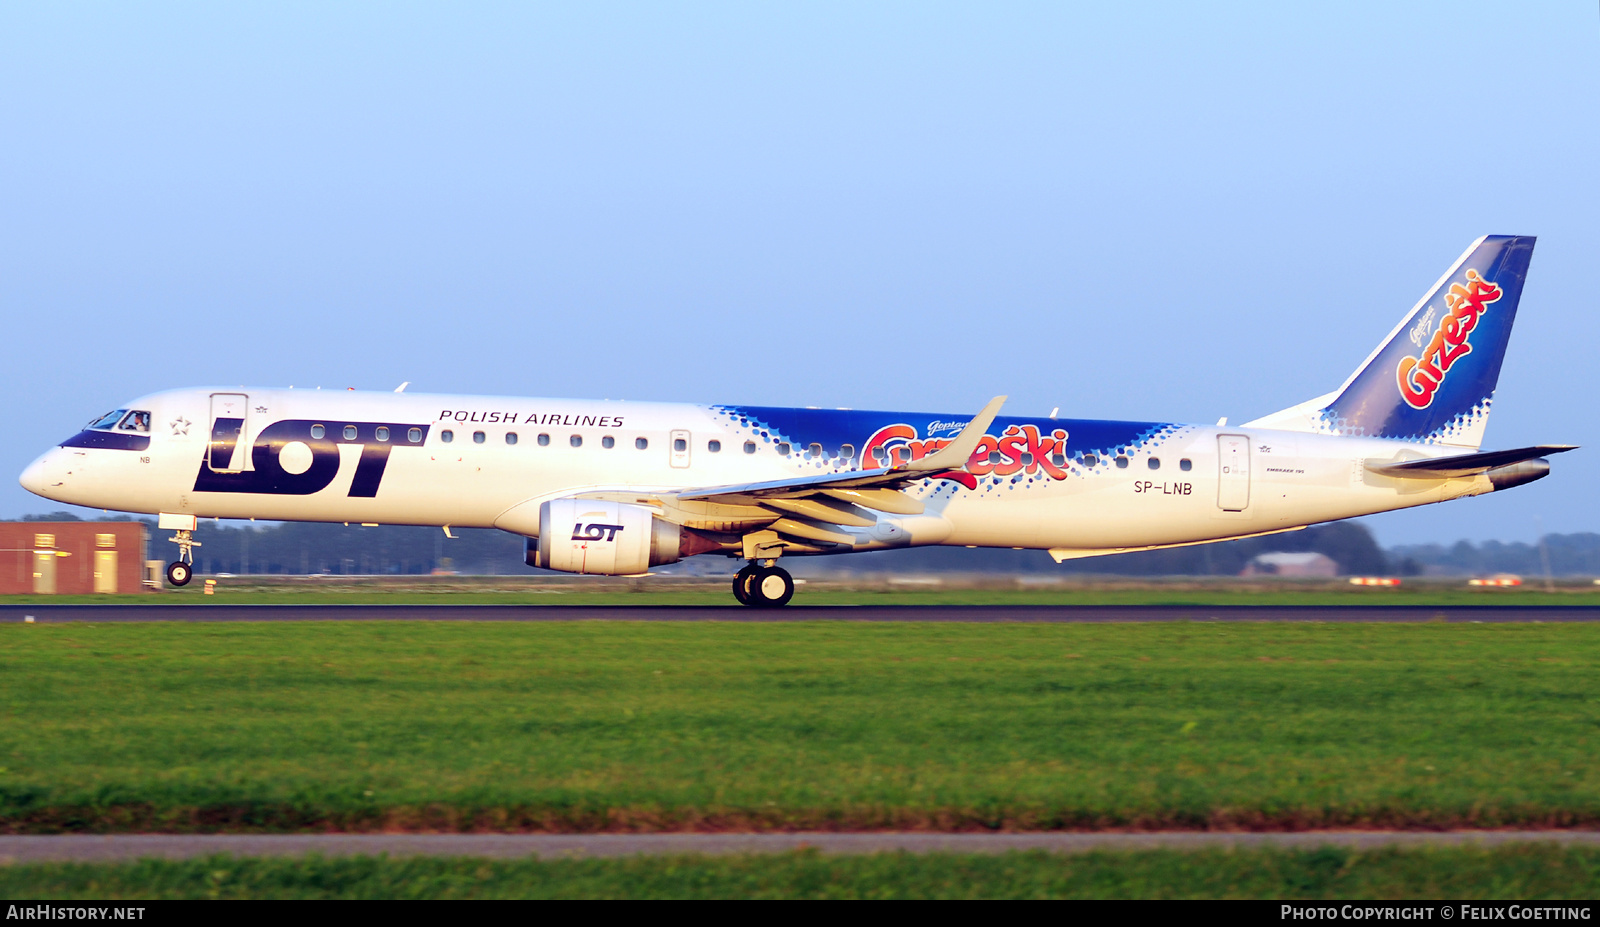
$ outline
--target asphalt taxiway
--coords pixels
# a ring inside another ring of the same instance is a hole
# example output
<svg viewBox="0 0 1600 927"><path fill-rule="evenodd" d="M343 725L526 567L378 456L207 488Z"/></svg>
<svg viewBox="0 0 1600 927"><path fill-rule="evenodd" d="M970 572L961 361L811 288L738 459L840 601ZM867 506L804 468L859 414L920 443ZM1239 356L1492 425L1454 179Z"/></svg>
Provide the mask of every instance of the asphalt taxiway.
<svg viewBox="0 0 1600 927"><path fill-rule="evenodd" d="M1600 846L1600 831L1495 831L1403 832L1321 831L1293 833L1164 832L1138 833L1011 833L989 834L883 833L653 834L373 834L189 835L0 835L0 865L56 861L101 862L147 858L181 859L223 854L245 857L305 855L344 856L364 855L523 858L612 857L634 855L710 855L778 853L810 848L825 854L863 854L884 852L993 854L1014 851L1040 851L1069 854L1102 851L1270 847L1297 850L1333 845L1361 849L1391 846L1487 846L1535 842Z"/></svg>
<svg viewBox="0 0 1600 927"><path fill-rule="evenodd" d="M1080 623L1206 621L1283 622L1454 622L1463 623L1600 622L1600 606L1406 605L1294 606L1272 605L996 605L992 606L938 605L792 606L777 609L707 606L513 605L177 604L0 604L0 622L91 622L383 621L388 620L462 621L676 621L791 622L795 621Z"/></svg>

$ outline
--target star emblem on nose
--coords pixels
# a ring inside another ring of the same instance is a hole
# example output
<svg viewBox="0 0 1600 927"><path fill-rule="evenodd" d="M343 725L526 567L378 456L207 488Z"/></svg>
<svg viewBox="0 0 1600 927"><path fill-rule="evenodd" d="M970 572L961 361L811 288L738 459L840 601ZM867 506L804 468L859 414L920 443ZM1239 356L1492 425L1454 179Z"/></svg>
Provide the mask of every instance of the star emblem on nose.
<svg viewBox="0 0 1600 927"><path fill-rule="evenodd" d="M187 435L190 422L181 416L170 423L173 435Z"/></svg>

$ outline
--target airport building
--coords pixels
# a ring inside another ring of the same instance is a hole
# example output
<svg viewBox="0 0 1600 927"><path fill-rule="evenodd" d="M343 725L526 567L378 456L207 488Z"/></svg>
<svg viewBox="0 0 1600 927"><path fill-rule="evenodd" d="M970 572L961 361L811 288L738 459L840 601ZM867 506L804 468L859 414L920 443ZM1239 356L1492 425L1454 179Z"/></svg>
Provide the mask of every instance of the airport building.
<svg viewBox="0 0 1600 927"><path fill-rule="evenodd" d="M146 580L147 529L139 522L0 522L0 594L66 594L133 593L147 590Z"/></svg>

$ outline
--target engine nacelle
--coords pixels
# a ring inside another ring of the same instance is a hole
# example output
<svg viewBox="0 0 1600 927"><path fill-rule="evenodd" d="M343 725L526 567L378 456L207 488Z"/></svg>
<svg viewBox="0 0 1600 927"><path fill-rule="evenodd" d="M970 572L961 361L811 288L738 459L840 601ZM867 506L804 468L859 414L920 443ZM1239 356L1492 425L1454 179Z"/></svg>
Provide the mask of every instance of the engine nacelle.
<svg viewBox="0 0 1600 927"><path fill-rule="evenodd" d="M684 551L684 530L678 525L659 518L650 507L624 503L573 499L560 499L541 504L540 512L540 536L537 543L529 541L526 559L530 566L582 574L625 575L645 573L651 566L675 562L695 550Z"/></svg>

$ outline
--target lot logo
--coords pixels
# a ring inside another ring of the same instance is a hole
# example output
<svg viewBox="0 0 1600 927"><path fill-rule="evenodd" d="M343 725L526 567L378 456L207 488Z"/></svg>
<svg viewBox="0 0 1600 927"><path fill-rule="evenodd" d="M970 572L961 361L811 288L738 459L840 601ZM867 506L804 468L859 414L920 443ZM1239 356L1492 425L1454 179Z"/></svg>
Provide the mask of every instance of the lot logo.
<svg viewBox="0 0 1600 927"><path fill-rule="evenodd" d="M270 424L257 435L249 450L250 468L234 471L216 469L210 462L222 462L223 467L232 458L244 419L219 417L213 423L207 458L202 460L193 490L201 492L252 493L283 495L309 495L327 488L337 476L341 460L340 445L359 445L361 454L347 496L375 498L387 464L392 446L421 448L430 426L423 424L360 422L338 422L338 428L307 420L285 420ZM380 436L405 436L405 441L380 440ZM415 443L409 440L413 429L420 435ZM287 450L289 458L287 464L283 458Z"/></svg>
<svg viewBox="0 0 1600 927"><path fill-rule="evenodd" d="M965 472L946 475L971 488L975 488L978 476L1009 476L1017 473L1038 474L1057 480L1066 479L1065 460L1068 431L1056 428L1047 436L1035 424L1011 425L999 437L984 435L965 465ZM925 457L950 444L952 439L920 439L915 426L901 423L880 428L866 442L863 459L879 466L900 467Z"/></svg>
<svg viewBox="0 0 1600 927"><path fill-rule="evenodd" d="M1468 337L1489 304L1501 299L1502 290L1495 284L1482 278L1477 270L1467 270L1465 285L1452 283L1445 297L1445 305L1450 310L1423 349L1420 356L1405 356L1396 368L1400 394L1407 404L1419 410L1429 406L1451 367L1473 350ZM1412 341L1419 344L1432 315L1431 308L1419 326L1420 331L1412 331Z"/></svg>
<svg viewBox="0 0 1600 927"><path fill-rule="evenodd" d="M581 541L612 542L617 534L624 529L623 525L593 523L586 525L576 525L570 540Z"/></svg>

